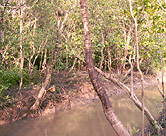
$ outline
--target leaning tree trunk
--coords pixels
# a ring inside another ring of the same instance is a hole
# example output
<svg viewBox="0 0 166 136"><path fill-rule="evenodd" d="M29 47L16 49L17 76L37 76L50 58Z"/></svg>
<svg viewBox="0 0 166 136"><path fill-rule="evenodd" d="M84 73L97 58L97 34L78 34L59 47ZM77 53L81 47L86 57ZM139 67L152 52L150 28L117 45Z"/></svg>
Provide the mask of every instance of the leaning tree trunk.
<svg viewBox="0 0 166 136"><path fill-rule="evenodd" d="M112 126L118 136L128 136L130 135L126 128L123 125L117 117L112 108L111 101L110 103L109 98L107 94L106 93L104 86L99 79L96 71L95 70L94 64L92 58L91 48L90 35L88 21L88 16L86 4L86 0L81 0L80 2L81 6L82 22L83 20L84 29L85 45L86 59L87 67L91 81L93 85L95 90L99 97L101 101L103 109L107 119Z"/></svg>
<svg viewBox="0 0 166 136"><path fill-rule="evenodd" d="M74 6L75 6L76 2L72 8L67 10L65 14L64 19L61 24L61 25L60 27L61 18L62 14L60 9L58 9L58 15L57 30L57 35L56 42L53 55L52 61L49 69L48 70L47 74L46 75L45 81L42 83L42 87L39 92L38 97L35 102L31 108L31 110L37 110L40 105L41 101L41 100L46 92L46 90L49 85L51 80L51 76L53 71L56 59L56 58L58 51L59 44L62 30L63 30L65 22L66 22L69 12Z"/></svg>
<svg viewBox="0 0 166 136"><path fill-rule="evenodd" d="M141 95L142 105L142 122L141 126L142 130L141 129L142 136L144 136L144 124L145 126L144 119L144 77L142 72L140 68L139 57L140 59L139 55L139 51L138 38L138 33L137 29L138 23L137 25L137 20L134 16L132 10L132 5L131 0L129 0L130 10L131 15L134 21L135 27L135 41L136 47L137 51L136 49L137 55L137 68L140 74L141 78L142 91Z"/></svg>
<svg viewBox="0 0 166 136"><path fill-rule="evenodd" d="M52 61L50 67L47 72L46 77L43 83L42 82L42 86L39 92L38 97L35 102L31 108L33 110L37 110L40 105L41 101L41 100L43 96L46 92L46 88L48 87L51 80L51 75L55 64L57 52L58 52L58 48L60 39L60 28L59 30L61 17L58 13L58 17L57 30L57 35L56 42L53 55Z"/></svg>
<svg viewBox="0 0 166 136"><path fill-rule="evenodd" d="M66 75L66 77L71 73L74 68L77 61L77 57L75 57L73 63L72 67L70 69Z"/></svg>
<svg viewBox="0 0 166 136"><path fill-rule="evenodd" d="M139 100L134 92L135 91L130 90L130 88L128 87L123 83L114 78L110 75L108 75L100 70L99 68L95 67L95 68L97 71L99 73L105 77L107 79L111 81L117 85L121 88L125 90L129 96L130 98L139 109L142 110L142 104ZM144 113L146 117L151 124L156 130L159 134L162 130L162 127L160 125L154 118L146 107L144 107Z"/></svg>
<svg viewBox="0 0 166 136"><path fill-rule="evenodd" d="M47 53L47 49L46 47L44 54L44 59L42 65L42 70L45 70L46 69L46 65Z"/></svg>

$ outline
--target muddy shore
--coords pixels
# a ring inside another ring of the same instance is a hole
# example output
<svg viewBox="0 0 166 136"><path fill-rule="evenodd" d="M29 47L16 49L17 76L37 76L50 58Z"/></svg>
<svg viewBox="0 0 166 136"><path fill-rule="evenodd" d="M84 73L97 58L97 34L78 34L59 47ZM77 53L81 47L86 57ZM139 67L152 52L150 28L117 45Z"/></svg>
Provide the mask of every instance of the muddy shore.
<svg viewBox="0 0 166 136"><path fill-rule="evenodd" d="M98 97L95 92L86 71L82 71L73 76L65 77L63 73L58 73L60 74L55 73L53 76L52 81L50 87L55 86L56 91L54 92L48 91L44 97L42 101L42 103L39 110L34 112L30 112L30 108L36 100L40 87L41 84L37 85L33 85L33 84L25 86L23 90L22 91L22 95L18 96L17 95L17 89L15 88L11 88L6 91L6 92L10 97L14 99L0 107L0 125L1 125L25 118L28 118L42 116L46 115L50 113L55 113L60 110L71 109L77 106L83 105L89 103L93 101L98 100ZM126 92L111 82L100 76L101 79L106 87L107 93L110 97L112 96L121 94ZM155 76L149 75L145 75L145 87L157 85L157 81ZM135 73L134 86L134 90L141 88L140 78L138 73ZM129 87L130 87L130 79L128 76L123 82Z"/></svg>

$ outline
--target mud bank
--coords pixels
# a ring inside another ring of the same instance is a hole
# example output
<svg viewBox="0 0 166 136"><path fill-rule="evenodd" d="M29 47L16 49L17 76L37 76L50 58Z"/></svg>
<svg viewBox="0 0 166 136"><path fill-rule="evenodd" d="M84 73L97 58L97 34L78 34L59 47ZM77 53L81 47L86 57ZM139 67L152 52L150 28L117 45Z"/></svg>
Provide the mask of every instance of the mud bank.
<svg viewBox="0 0 166 136"><path fill-rule="evenodd" d="M38 93L40 89L40 85L34 85L32 84L24 87L22 91L22 95L17 96L17 89L10 89L6 91L7 95L8 95L12 98L14 98L14 100L7 103L2 104L0 108L0 125L16 121L21 119L35 117L42 116L46 115L50 113L55 113L60 110L71 109L77 106L83 105L89 103L93 101L98 100L98 97L95 92L86 71L81 71L83 72L78 73L74 76L65 77L63 73L57 74L56 72L53 76L53 78L50 87L55 86L56 91L54 92L48 91L42 100L41 106L38 110L34 112L30 111L30 108L34 103L37 97ZM121 94L126 92L118 87L118 86L102 77L100 77L104 84L106 88L108 96L112 96ZM156 77L150 75L146 75L145 78L145 87L158 85L157 84L157 82ZM140 78L138 73L135 73L134 86L134 90L141 88ZM126 85L130 87L130 78L128 77L123 81Z"/></svg>

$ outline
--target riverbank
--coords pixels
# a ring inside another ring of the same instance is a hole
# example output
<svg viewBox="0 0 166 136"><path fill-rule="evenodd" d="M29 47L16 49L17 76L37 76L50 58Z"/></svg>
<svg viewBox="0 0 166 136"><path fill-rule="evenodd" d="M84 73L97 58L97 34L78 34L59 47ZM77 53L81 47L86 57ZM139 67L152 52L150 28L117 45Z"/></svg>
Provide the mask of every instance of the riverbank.
<svg viewBox="0 0 166 136"><path fill-rule="evenodd" d="M8 89L5 93L10 96L11 100L9 102L2 104L0 111L0 125L16 121L24 118L28 118L46 115L50 113L55 113L60 110L71 109L77 106L83 105L89 103L93 101L98 100L98 97L95 92L86 71L82 71L68 76L67 78L64 73L55 73L54 72L50 88L54 88L55 85L55 91L48 90L42 101L42 103L39 110L35 112L30 112L30 107L32 106L36 99L41 86L41 84L35 85L31 84L24 87L22 91L22 95L17 96L17 90L16 88ZM106 88L107 92L107 93L110 97L116 95L123 93L125 93L125 91L121 89L116 85L101 76L100 77ZM145 75L145 87L157 85L157 81L155 76L151 75ZM134 90L141 88L140 77L138 73L134 73L135 76L134 81ZM130 87L130 79L128 75L123 82L128 86Z"/></svg>

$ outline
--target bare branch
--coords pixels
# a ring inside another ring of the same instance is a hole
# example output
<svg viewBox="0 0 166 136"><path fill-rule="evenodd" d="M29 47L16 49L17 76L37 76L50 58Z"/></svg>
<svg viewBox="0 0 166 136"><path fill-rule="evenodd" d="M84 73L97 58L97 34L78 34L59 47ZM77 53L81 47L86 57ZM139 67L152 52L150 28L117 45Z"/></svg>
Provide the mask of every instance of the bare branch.
<svg viewBox="0 0 166 136"><path fill-rule="evenodd" d="M159 0L157 0L158 3L161 8L166 12L166 10L162 5ZM165 4L166 2L166 0L165 0Z"/></svg>

